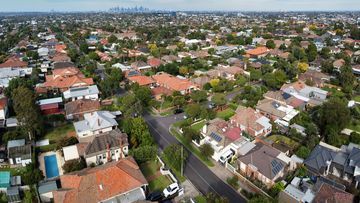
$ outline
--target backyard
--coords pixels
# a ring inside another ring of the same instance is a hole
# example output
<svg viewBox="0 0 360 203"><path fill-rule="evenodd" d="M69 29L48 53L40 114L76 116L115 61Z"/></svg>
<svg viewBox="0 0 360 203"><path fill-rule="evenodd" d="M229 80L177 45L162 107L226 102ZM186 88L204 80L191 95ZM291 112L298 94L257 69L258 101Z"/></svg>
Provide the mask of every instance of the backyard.
<svg viewBox="0 0 360 203"><path fill-rule="evenodd" d="M271 141L275 143L281 143L285 144L290 147L290 148L295 149L299 146L299 143L295 141L288 137L281 135L272 135L267 138L266 139Z"/></svg>
<svg viewBox="0 0 360 203"><path fill-rule="evenodd" d="M49 129L46 133L41 139L49 139L49 145L39 147L42 152L46 151L50 151L56 148L56 144L63 139L63 138L68 137L75 135L75 130L73 124L71 123L72 124L68 124L54 128Z"/></svg>
<svg viewBox="0 0 360 203"><path fill-rule="evenodd" d="M141 170L145 177L149 183L149 187L150 191L161 191L169 185L171 184L171 183L170 179L166 176L162 175L160 172L160 165L157 161L153 161L151 162L147 162L140 165Z"/></svg>

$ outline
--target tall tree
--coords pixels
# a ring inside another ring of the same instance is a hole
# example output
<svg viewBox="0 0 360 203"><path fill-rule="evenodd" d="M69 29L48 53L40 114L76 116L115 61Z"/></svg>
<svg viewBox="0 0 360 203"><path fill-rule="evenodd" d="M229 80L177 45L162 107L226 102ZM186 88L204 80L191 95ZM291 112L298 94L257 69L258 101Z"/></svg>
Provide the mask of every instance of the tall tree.
<svg viewBox="0 0 360 203"><path fill-rule="evenodd" d="M29 138L30 140L34 137L36 133L40 133L42 129L42 118L40 114L40 110L38 105L36 105L36 101L35 94L30 89L21 86L14 90L13 95L12 93L13 104L14 110L16 114L16 117L21 127L29 134Z"/></svg>

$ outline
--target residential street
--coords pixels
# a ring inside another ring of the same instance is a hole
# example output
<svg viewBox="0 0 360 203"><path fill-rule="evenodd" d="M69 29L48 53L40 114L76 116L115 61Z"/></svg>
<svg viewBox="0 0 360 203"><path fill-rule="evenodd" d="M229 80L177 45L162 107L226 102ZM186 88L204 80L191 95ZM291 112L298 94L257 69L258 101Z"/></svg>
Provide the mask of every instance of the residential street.
<svg viewBox="0 0 360 203"><path fill-rule="evenodd" d="M240 195L231 187L225 183L214 174L212 173L210 169L201 162L197 157L193 155L189 152L188 160L186 166L184 170L184 174L201 192L205 194L209 192L214 192L221 196L227 197L230 202L234 202L241 203L247 201ZM183 114L174 115L167 117L155 117L147 113L143 116L149 126L150 131L155 139L160 148L160 149L164 149L167 145L175 143L179 144L178 140L169 133L169 129L170 125L178 120L182 120Z"/></svg>

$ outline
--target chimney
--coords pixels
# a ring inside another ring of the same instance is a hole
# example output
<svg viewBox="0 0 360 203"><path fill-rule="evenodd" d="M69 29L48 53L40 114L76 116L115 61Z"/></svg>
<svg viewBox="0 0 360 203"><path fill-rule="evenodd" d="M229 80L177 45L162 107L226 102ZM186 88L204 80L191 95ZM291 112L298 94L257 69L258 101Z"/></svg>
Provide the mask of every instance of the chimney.
<svg viewBox="0 0 360 203"><path fill-rule="evenodd" d="M123 140L122 139L119 141L120 145L120 158L119 156L120 159L124 158L123 155L124 155L123 148Z"/></svg>
<svg viewBox="0 0 360 203"><path fill-rule="evenodd" d="M99 127L100 125L100 119L98 117L97 121Z"/></svg>
<svg viewBox="0 0 360 203"><path fill-rule="evenodd" d="M112 158L111 159L110 146L107 142L106 146L107 156L107 161L110 162Z"/></svg>

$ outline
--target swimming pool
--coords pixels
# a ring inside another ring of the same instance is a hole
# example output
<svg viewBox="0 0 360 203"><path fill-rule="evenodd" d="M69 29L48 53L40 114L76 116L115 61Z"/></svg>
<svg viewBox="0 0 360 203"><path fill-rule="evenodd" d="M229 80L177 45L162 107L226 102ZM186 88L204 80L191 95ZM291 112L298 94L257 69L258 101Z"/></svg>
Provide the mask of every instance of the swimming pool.
<svg viewBox="0 0 360 203"><path fill-rule="evenodd" d="M45 167L46 175L47 178L51 178L59 176L59 172L57 162L56 154L52 154L54 155L44 156Z"/></svg>

